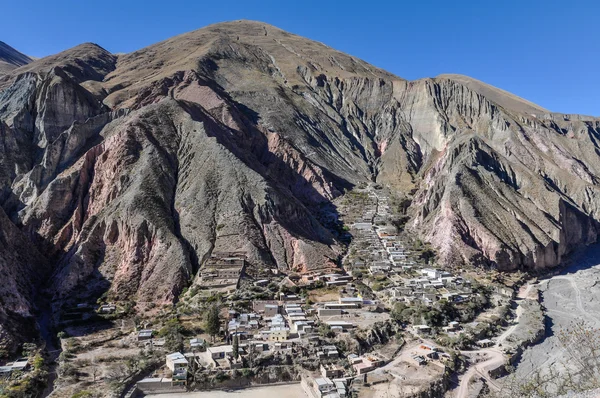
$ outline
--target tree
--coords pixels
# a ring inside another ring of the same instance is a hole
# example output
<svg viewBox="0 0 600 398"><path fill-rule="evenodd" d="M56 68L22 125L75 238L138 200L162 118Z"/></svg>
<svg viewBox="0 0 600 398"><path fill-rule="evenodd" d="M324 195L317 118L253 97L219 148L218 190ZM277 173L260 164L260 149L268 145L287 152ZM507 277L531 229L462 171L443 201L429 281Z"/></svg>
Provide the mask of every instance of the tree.
<svg viewBox="0 0 600 398"><path fill-rule="evenodd" d="M221 325L220 320L220 307L218 304L214 304L209 307L206 319L206 330L208 334L212 337L213 343L216 336L219 334Z"/></svg>
<svg viewBox="0 0 600 398"><path fill-rule="evenodd" d="M235 361L239 356L239 338L237 334L237 332L234 336L233 341L233 357Z"/></svg>
<svg viewBox="0 0 600 398"><path fill-rule="evenodd" d="M431 260L435 259L436 255L435 251L429 247L426 247L422 252L420 256L425 262L426 263L430 263Z"/></svg>
<svg viewBox="0 0 600 398"><path fill-rule="evenodd" d="M396 228L396 232L403 232L405 228L406 225L410 219L410 217L406 216L402 216L398 218L391 220L391 224Z"/></svg>
<svg viewBox="0 0 600 398"><path fill-rule="evenodd" d="M166 322L164 327L163 327L158 331L158 335L165 338L165 346L171 351L180 351L183 347L183 339L182 335L183 329L177 318L171 318Z"/></svg>
<svg viewBox="0 0 600 398"><path fill-rule="evenodd" d="M92 381L95 383L98 377L99 376L100 376L102 372L95 362L92 362L90 365L89 370L89 374L92 378Z"/></svg>
<svg viewBox="0 0 600 398"><path fill-rule="evenodd" d="M35 344L31 343L24 343L22 349L23 356L30 356L36 352L37 348L37 347Z"/></svg>
<svg viewBox="0 0 600 398"><path fill-rule="evenodd" d="M44 359L38 352L33 359L33 366L35 370L40 370L43 368L44 364Z"/></svg>
<svg viewBox="0 0 600 398"><path fill-rule="evenodd" d="M401 199L398 205L398 208L399 212L405 215L406 214L408 209L411 205L412 204L412 200L410 198L406 198L406 197L402 199Z"/></svg>
<svg viewBox="0 0 600 398"><path fill-rule="evenodd" d="M405 303L396 303L390 313L391 318L397 322L407 322L409 318L405 318L404 315L405 310L408 308Z"/></svg>
<svg viewBox="0 0 600 398"><path fill-rule="evenodd" d="M332 331L330 326L327 324L322 323L321 325L320 323L318 330L320 335L327 338L331 338L335 336L334 332Z"/></svg>

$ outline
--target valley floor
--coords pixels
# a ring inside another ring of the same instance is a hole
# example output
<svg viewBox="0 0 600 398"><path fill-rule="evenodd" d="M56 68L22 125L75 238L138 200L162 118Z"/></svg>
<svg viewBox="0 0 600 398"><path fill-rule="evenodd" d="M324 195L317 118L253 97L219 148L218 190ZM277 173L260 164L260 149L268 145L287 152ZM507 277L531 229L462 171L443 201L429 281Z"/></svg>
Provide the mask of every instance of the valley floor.
<svg viewBox="0 0 600 398"><path fill-rule="evenodd" d="M540 280L539 286L543 299L542 303L546 309L547 323L546 337L542 342L525 350L521 360L516 369L515 376L516 380L525 380L538 375L547 375L553 370L560 374L569 366L572 370L574 365L570 359L569 354L559 339L560 334L568 329L573 327L574 323L583 321L586 326L595 329L600 329L600 287L597 283L600 279L600 246L596 245L573 259L573 264L558 275L545 279Z"/></svg>

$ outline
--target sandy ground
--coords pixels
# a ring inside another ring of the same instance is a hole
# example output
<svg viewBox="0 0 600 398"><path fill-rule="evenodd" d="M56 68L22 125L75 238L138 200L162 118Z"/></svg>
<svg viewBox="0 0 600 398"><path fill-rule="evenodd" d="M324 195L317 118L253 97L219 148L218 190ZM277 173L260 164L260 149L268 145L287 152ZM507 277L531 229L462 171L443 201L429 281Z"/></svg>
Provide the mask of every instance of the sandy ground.
<svg viewBox="0 0 600 398"><path fill-rule="evenodd" d="M421 342L412 342L402 349L398 356L392 361L384 366L368 374L367 381L372 383L376 380L380 380L387 379L387 382L383 382L379 384L373 384L368 387L360 389L359 398L379 398L400 397L411 394L416 394L426 389L433 381L441 379L443 372L443 368L432 363L422 366L417 365L411 358L413 354L426 355L429 351L420 349Z"/></svg>
<svg viewBox="0 0 600 398"><path fill-rule="evenodd" d="M224 391L208 391L184 393L175 393L151 395L145 396L148 398L303 398L307 397L300 384L291 384L287 385L270 386Z"/></svg>
<svg viewBox="0 0 600 398"><path fill-rule="evenodd" d="M358 310L345 310L349 313L341 316L327 316L321 317L322 322L333 321L342 321L349 322L353 323L356 327L360 328L367 329L371 328L374 323L379 322L387 321L390 317L389 313L383 313L371 312L365 309L360 309Z"/></svg>
<svg viewBox="0 0 600 398"><path fill-rule="evenodd" d="M600 244L589 249L575 260L573 265L559 275L541 281L539 285L547 315L550 320L548 324L546 338L540 343L525 350L522 359L516 370L516 378L524 380L531 377L537 373L546 374L551 367L559 371L564 366L571 366L568 359L569 357L560 343L557 335L563 330L567 329L572 322L584 320L589 326L600 328L600 287L597 283L600 279Z"/></svg>

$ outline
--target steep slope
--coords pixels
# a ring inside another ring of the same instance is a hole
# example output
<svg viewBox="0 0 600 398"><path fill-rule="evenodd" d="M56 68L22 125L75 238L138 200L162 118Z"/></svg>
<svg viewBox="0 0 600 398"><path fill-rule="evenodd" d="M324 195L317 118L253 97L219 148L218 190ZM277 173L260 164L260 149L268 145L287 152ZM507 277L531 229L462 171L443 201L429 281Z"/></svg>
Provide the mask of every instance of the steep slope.
<svg viewBox="0 0 600 398"><path fill-rule="evenodd" d="M537 115L550 113L551 112L535 104L496 87L491 86L482 82L464 75L450 74L445 74L437 76L436 80L442 80L447 79L461 84L462 85L504 108L523 113L527 113Z"/></svg>
<svg viewBox="0 0 600 398"><path fill-rule="evenodd" d="M37 288L50 269L46 260L23 234L8 218L4 211L0 208L0 272L4 281L0 286L0 348L9 352L15 352L18 344L36 338L36 331L34 315L35 309L34 303L37 292Z"/></svg>
<svg viewBox="0 0 600 398"><path fill-rule="evenodd" d="M335 268L340 252L334 233L325 229L316 219L317 209L357 183L374 180L402 192L414 192L410 228L437 246L445 263L468 262L505 268L554 267L572 249L596 241L600 216L598 202L600 120L594 118L551 113L536 105L469 77L449 75L409 82L326 46L259 22L239 21L214 25L117 57L91 43L16 68L0 79L0 204L29 239L55 264L49 287L58 305L69 299L94 298L106 292L116 300L135 300L137 304L174 302L213 251L241 251L247 254L250 272L269 267L291 272Z"/></svg>
<svg viewBox="0 0 600 398"><path fill-rule="evenodd" d="M413 137L429 155L427 165L419 172L423 178L415 198L413 226L435 244L449 261L471 261L493 265L504 269L557 266L564 255L578 246L596 242L598 216L598 137L600 121L594 118L557 114L533 115L521 112L522 106L511 98L502 100L504 107L459 82L443 78L416 82L402 94L403 106L412 111L406 116L413 129Z"/></svg>
<svg viewBox="0 0 600 398"><path fill-rule="evenodd" d="M23 54L1 41L0 42L0 76L9 72L19 67L27 64L33 61L31 58Z"/></svg>

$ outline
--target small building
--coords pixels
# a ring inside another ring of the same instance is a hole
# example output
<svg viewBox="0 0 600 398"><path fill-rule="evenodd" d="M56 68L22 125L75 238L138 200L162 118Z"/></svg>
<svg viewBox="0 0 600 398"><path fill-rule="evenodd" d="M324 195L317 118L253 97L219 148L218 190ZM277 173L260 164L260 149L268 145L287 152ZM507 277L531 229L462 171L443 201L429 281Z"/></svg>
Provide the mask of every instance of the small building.
<svg viewBox="0 0 600 398"><path fill-rule="evenodd" d="M362 358L356 354L349 354L347 357L348 360L351 365L362 363Z"/></svg>
<svg viewBox="0 0 600 398"><path fill-rule="evenodd" d="M208 347L206 351L207 356L211 359L222 359L226 357L226 355L232 355L233 353L233 346L231 345L222 345L224 346L220 346Z"/></svg>
<svg viewBox="0 0 600 398"><path fill-rule="evenodd" d="M346 331L355 327L353 323L345 321L327 321L325 322L331 329L335 328L340 329L344 331Z"/></svg>
<svg viewBox="0 0 600 398"><path fill-rule="evenodd" d="M153 330L147 329L143 330L140 330L138 333L137 340L139 341L143 341L152 339L153 335Z"/></svg>
<svg viewBox="0 0 600 398"><path fill-rule="evenodd" d="M204 339L198 338L194 338L189 340L192 349L201 349L201 350L205 349L206 345L206 343Z"/></svg>
<svg viewBox="0 0 600 398"><path fill-rule="evenodd" d="M476 343L478 346L483 348L492 346L494 344L493 340L489 339L483 339L476 342Z"/></svg>
<svg viewBox="0 0 600 398"><path fill-rule="evenodd" d="M425 334L430 332L432 328L426 325L414 325L413 327L417 333L421 334Z"/></svg>
<svg viewBox="0 0 600 398"><path fill-rule="evenodd" d="M328 378L318 378L316 379L315 380L315 386L318 392L323 395L328 393L335 389L335 384Z"/></svg>
<svg viewBox="0 0 600 398"><path fill-rule="evenodd" d="M357 306L357 307L361 307L363 303L363 299L360 297L340 297L339 302L339 304L353 304Z"/></svg>
<svg viewBox="0 0 600 398"><path fill-rule="evenodd" d="M187 360L184 355L179 352L166 355L166 364L169 369L174 373L181 369L187 369L189 365Z"/></svg>
<svg viewBox="0 0 600 398"><path fill-rule="evenodd" d="M280 341L273 344L273 350L276 351L289 351L293 349L293 342L289 341Z"/></svg>
<svg viewBox="0 0 600 398"><path fill-rule="evenodd" d="M269 331L268 336L268 340L271 341L283 341L288 340L290 333L290 328L286 327L272 327Z"/></svg>
<svg viewBox="0 0 600 398"><path fill-rule="evenodd" d="M426 360L423 356L419 355L415 355L411 357L416 363L416 364L420 366L425 365L426 365L427 361Z"/></svg>
<svg viewBox="0 0 600 398"><path fill-rule="evenodd" d="M173 386L180 385L187 385L188 368L189 364L187 360L183 354L176 352L166 356L166 363L167 367L171 370L172 374L171 379L171 383Z"/></svg>
<svg viewBox="0 0 600 398"><path fill-rule="evenodd" d="M434 352L438 351L438 348L432 345L423 343L419 347L420 349Z"/></svg>
<svg viewBox="0 0 600 398"><path fill-rule="evenodd" d="M333 345L326 345L328 346L323 346L319 352L317 352L319 359L335 359L339 358L339 353L337 349L338 348Z"/></svg>
<svg viewBox="0 0 600 398"><path fill-rule="evenodd" d="M357 375L362 375L367 373L377 368L371 363L366 363L362 361L361 362L356 364L352 365Z"/></svg>
<svg viewBox="0 0 600 398"><path fill-rule="evenodd" d="M421 270L421 274L426 276L431 279L436 279L441 277L442 275L443 274L439 271L435 269L430 268L426 268Z"/></svg>
<svg viewBox="0 0 600 398"><path fill-rule="evenodd" d="M342 377L343 373L343 368L340 366L335 364L331 364L325 363L327 364L321 364L320 367L321 375L325 378L335 378Z"/></svg>
<svg viewBox="0 0 600 398"><path fill-rule="evenodd" d="M343 315L342 314L342 309L336 308L318 308L317 313L318 317L337 316Z"/></svg>
<svg viewBox="0 0 600 398"><path fill-rule="evenodd" d="M12 363L12 370L15 371L23 371L28 369L29 367L29 363L28 358L19 358L19 359Z"/></svg>
<svg viewBox="0 0 600 398"><path fill-rule="evenodd" d="M275 316L279 313L279 306L275 304L265 304L264 307L264 317L271 318Z"/></svg>
<svg viewBox="0 0 600 398"><path fill-rule="evenodd" d="M278 301L276 300L255 300L257 301L253 301L252 306L253 304L253 311L257 313L264 313L266 304L267 305L274 305L278 306Z"/></svg>
<svg viewBox="0 0 600 398"><path fill-rule="evenodd" d="M359 305L352 303L345 303L339 304L341 303L325 303L323 308L330 309L355 309L359 308Z"/></svg>
<svg viewBox="0 0 600 398"><path fill-rule="evenodd" d="M116 306L113 304L104 304L99 308L99 312L102 313L107 314L114 313L116 310Z"/></svg>
<svg viewBox="0 0 600 398"><path fill-rule="evenodd" d="M460 326L459 327L459 322L453 321L451 322L449 322L448 325L443 327L442 329L446 332L453 332L459 330Z"/></svg>

